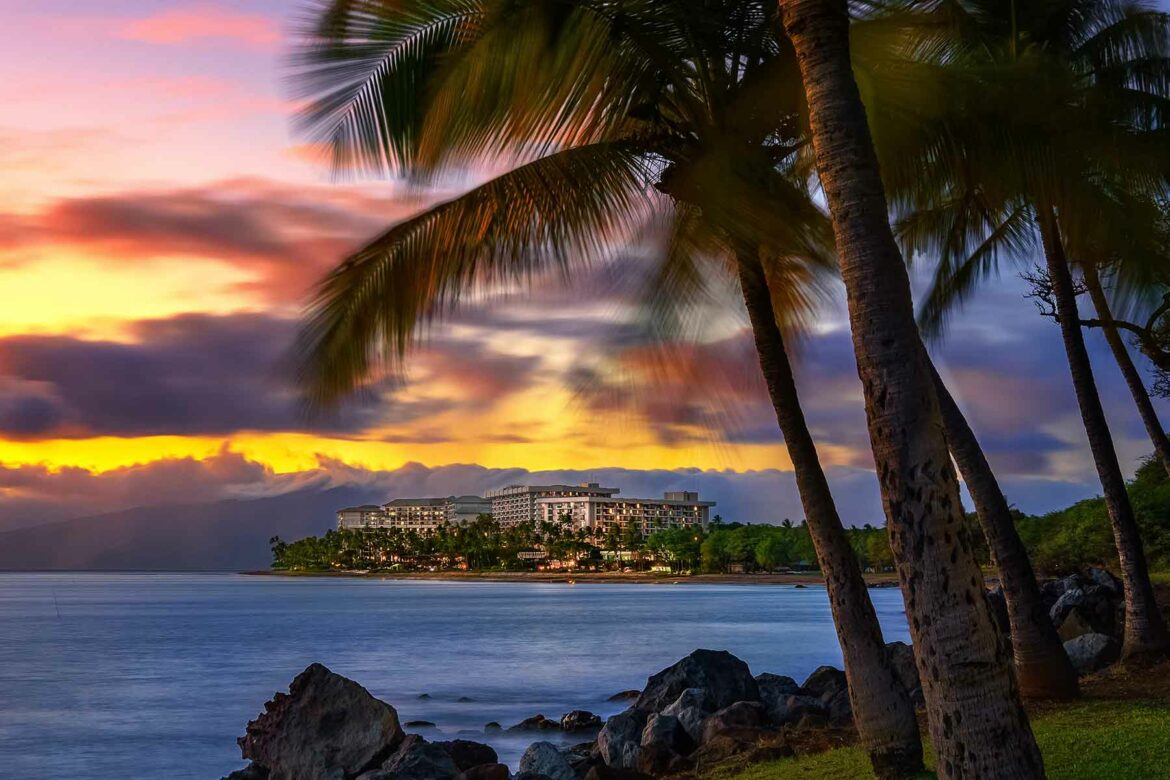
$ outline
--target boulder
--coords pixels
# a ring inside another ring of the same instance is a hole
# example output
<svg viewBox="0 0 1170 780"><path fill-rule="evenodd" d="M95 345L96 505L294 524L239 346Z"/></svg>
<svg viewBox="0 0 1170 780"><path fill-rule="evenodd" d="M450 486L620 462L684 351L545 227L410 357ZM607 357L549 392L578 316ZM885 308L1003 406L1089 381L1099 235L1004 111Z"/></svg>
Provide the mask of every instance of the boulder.
<svg viewBox="0 0 1170 780"><path fill-rule="evenodd" d="M485 733L496 732L502 731L502 727L500 723L493 721L486 723L484 729Z"/></svg>
<svg viewBox="0 0 1170 780"><path fill-rule="evenodd" d="M502 764L494 763L472 767L465 770L456 776L455 780L509 780L510 774L507 766Z"/></svg>
<svg viewBox="0 0 1170 780"><path fill-rule="evenodd" d="M1064 648L1073 666L1079 674L1087 674L1103 668L1117 661L1120 655L1120 643L1112 637L1104 634L1096 633L1088 633L1077 637L1064 643Z"/></svg>
<svg viewBox="0 0 1170 780"><path fill-rule="evenodd" d="M1002 636L1006 637L1010 636L1010 619L1005 595L1002 586L997 586L985 592L985 598L992 616Z"/></svg>
<svg viewBox="0 0 1170 780"><path fill-rule="evenodd" d="M578 777L582 777L591 768L598 765L603 765L594 741L581 743L565 748L561 748L563 754L573 768Z"/></svg>
<svg viewBox="0 0 1170 780"><path fill-rule="evenodd" d="M827 711L825 703L818 697L797 694L788 696L783 703L771 717L772 722L776 725L798 724L807 717L812 716L827 720Z"/></svg>
<svg viewBox="0 0 1170 780"><path fill-rule="evenodd" d="M404 725L409 728L436 728L436 724L434 722L423 720L413 720L405 723Z"/></svg>
<svg viewBox="0 0 1170 780"><path fill-rule="evenodd" d="M560 725L561 729L567 732L575 732L596 730L601 728L602 722L600 716L590 712L582 710L574 710L563 715L560 721Z"/></svg>
<svg viewBox="0 0 1170 780"><path fill-rule="evenodd" d="M653 714L649 718L642 732L640 743L643 749L653 746L659 746L664 747L679 755L687 755L695 746L695 742L686 731L676 716L664 714Z"/></svg>
<svg viewBox="0 0 1170 780"><path fill-rule="evenodd" d="M460 770L449 752L437 743L429 743L419 735L408 735L392 755L383 762L381 769L385 774L385 780L453 780ZM370 780L384 780L376 777Z"/></svg>
<svg viewBox="0 0 1170 780"><path fill-rule="evenodd" d="M585 776L584 780L654 780L651 776L634 769L607 766L603 764L592 768L588 772Z"/></svg>
<svg viewBox="0 0 1170 780"><path fill-rule="evenodd" d="M711 708L717 710L739 701L759 701L758 687L746 663L728 652L699 649L667 668L650 677L647 684L634 705L637 709L649 712L659 712L677 699L682 692L690 688L704 688Z"/></svg>
<svg viewBox="0 0 1170 780"><path fill-rule="evenodd" d="M1068 641L1088 633L1098 633L1097 628L1085 609L1074 607L1068 612L1059 626L1057 631L1061 641Z"/></svg>
<svg viewBox="0 0 1170 780"><path fill-rule="evenodd" d="M546 731L553 730L561 730L560 722L547 718L542 714L538 714L522 721L508 728L508 732Z"/></svg>
<svg viewBox="0 0 1170 780"><path fill-rule="evenodd" d="M692 768L692 764L682 755L661 744L654 744L647 746L643 746L639 752L637 762L637 770L651 776L657 777L678 774Z"/></svg>
<svg viewBox="0 0 1170 780"><path fill-rule="evenodd" d="M247 725L245 735L238 740L244 757L267 768L273 780L311 780L337 775L353 776L375 766L395 749L404 739L396 712L391 706L376 699L358 683L333 673L321 664L313 664L293 680L288 694L278 693L265 706L265 712Z"/></svg>
<svg viewBox="0 0 1170 780"><path fill-rule="evenodd" d="M452 740L433 743L448 752L458 769L462 771L481 765L497 764L499 759L495 750L488 745L468 740L456 739Z"/></svg>
<svg viewBox="0 0 1170 780"><path fill-rule="evenodd" d="M1085 573L1086 578L1094 584L1109 592L1114 596L1120 598L1123 594L1123 585L1121 581L1104 568L1096 567L1090 567Z"/></svg>
<svg viewBox="0 0 1170 780"><path fill-rule="evenodd" d="M821 666L812 673L801 686L806 695L817 697L826 703L842 691L847 690L847 684L844 672L830 666Z"/></svg>
<svg viewBox="0 0 1170 780"><path fill-rule="evenodd" d="M577 780L577 776L568 760L554 744L542 741L531 744L521 758L518 767L521 773L528 772L542 775L553 780Z"/></svg>
<svg viewBox="0 0 1170 780"><path fill-rule="evenodd" d="M780 712L784 702L789 695L804 693L800 687L793 678L786 676L764 673L755 677L758 686L760 698L765 707L769 719L775 722L776 718L773 712Z"/></svg>
<svg viewBox="0 0 1170 780"><path fill-rule="evenodd" d="M616 693L607 698L608 702L632 701L637 699L640 695L641 691L631 689Z"/></svg>
<svg viewBox="0 0 1170 780"><path fill-rule="evenodd" d="M703 722L710 711L705 691L700 688L685 689L676 700L662 710L661 714L675 716L693 742L698 743L702 736Z"/></svg>
<svg viewBox="0 0 1170 780"><path fill-rule="evenodd" d="M513 780L550 780L552 779L540 773L529 771L519 772L513 776Z"/></svg>
<svg viewBox="0 0 1170 780"><path fill-rule="evenodd" d="M847 690L837 692L825 703L827 719L830 725L839 728L851 726L853 722L853 716L850 698Z"/></svg>
<svg viewBox="0 0 1170 780"><path fill-rule="evenodd" d="M740 757L745 764L772 760L793 755L793 749L787 742L783 733L772 730L753 728L738 728L719 733L693 753L688 759L701 771L706 766L724 761L733 757Z"/></svg>
<svg viewBox="0 0 1170 780"><path fill-rule="evenodd" d="M701 741L704 745L721 732L737 729L748 728L758 728L764 724L767 718L765 706L761 703L741 701L724 708L711 715L704 721Z"/></svg>
<svg viewBox="0 0 1170 780"><path fill-rule="evenodd" d="M600 758L607 767L636 768L642 733L649 715L643 710L631 708L608 719L598 735L597 744Z"/></svg>
<svg viewBox="0 0 1170 780"><path fill-rule="evenodd" d="M925 707L925 701L920 680L913 649L910 645L902 642L893 642L886 645L888 659L895 676L908 692L912 703L917 707Z"/></svg>
<svg viewBox="0 0 1170 780"><path fill-rule="evenodd" d="M234 771L220 780L267 780L269 776L269 771L264 767L253 763L241 769Z"/></svg>
<svg viewBox="0 0 1170 780"><path fill-rule="evenodd" d="M1081 587L1077 586L1065 590L1058 598L1049 611L1049 615L1054 625L1059 627L1071 610L1085 604L1085 592Z"/></svg>

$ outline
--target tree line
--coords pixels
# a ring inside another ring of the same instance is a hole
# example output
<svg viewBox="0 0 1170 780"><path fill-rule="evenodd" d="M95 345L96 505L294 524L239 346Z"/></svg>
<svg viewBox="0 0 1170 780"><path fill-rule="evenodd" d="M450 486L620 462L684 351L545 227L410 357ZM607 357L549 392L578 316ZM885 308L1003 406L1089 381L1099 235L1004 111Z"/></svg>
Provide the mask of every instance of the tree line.
<svg viewBox="0 0 1170 780"><path fill-rule="evenodd" d="M623 269L622 239L653 223L670 226L644 301L649 334L665 350L689 337L711 278L738 281L762 371L794 471L814 554L825 572L859 734L879 778L913 777L923 766L918 720L894 678L849 532L843 526L801 407L788 342L813 320L826 277L843 287L887 537L903 590L926 702L929 731L940 777L1040 778L1045 770L1020 699L1077 697L1078 683L1043 606L1029 549L1062 560L1043 532L1085 527L1090 514L1107 521L1125 590L1124 658L1129 661L1165 658L1170 641L1148 574L1155 548L1139 497L1124 480L1082 330L1101 327L1163 469L1170 469L1170 446L1121 330L1158 364L1167 326L1170 171L1170 18L1146 0L882 0L876 3L839 0L406 0L325 0L295 62L307 107L301 119L314 140L326 142L340 171L430 180L480 162L500 174L393 226L349 257L321 282L299 345L305 394L316 405L331 405L406 360L425 325L451 311L466 293L495 284L525 284L544 269L569 276L599 259ZM1058 331L1103 500L1031 526L1017 521L972 427L935 368L928 347L974 288L1008 265L1030 267ZM980 539L1003 584L1011 629L1010 653L999 636L981 588ZM913 257L931 265L935 281L916 312L905 262ZM963 511L954 462L973 498L977 527Z"/></svg>

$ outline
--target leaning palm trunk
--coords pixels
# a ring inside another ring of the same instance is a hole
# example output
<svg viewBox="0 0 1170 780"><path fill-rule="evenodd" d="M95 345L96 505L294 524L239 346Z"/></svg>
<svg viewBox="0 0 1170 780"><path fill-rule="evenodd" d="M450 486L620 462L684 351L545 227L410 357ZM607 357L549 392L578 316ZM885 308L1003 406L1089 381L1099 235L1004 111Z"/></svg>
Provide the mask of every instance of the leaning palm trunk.
<svg viewBox="0 0 1170 780"><path fill-rule="evenodd" d="M907 271L889 225L887 205L864 109L852 71L849 50L849 19L845 0L781 0L782 21L796 51L808 105L817 168L831 213L872 447L890 537L915 648L940 777L1042 778L1044 766L1017 690L1010 657L991 616L963 512L931 376L925 363L913 312Z"/></svg>
<svg viewBox="0 0 1170 780"><path fill-rule="evenodd" d="M1168 643L1166 627L1155 600L1141 538L1094 378L1080 323L1073 280L1066 257L1056 214L1051 207L1043 207L1038 220L1059 323L1079 408L1101 484L1118 554L1125 593L1125 624L1122 652L1123 658L1134 659L1150 657L1165 653Z"/></svg>
<svg viewBox="0 0 1170 780"><path fill-rule="evenodd" d="M1091 264L1086 264L1084 271L1084 280L1094 307L1101 322L1106 340L1133 397L1140 416L1157 454L1166 470L1170 475L1170 440L1160 422L1142 378L1122 339L1101 284L1097 269Z"/></svg>
<svg viewBox="0 0 1170 780"><path fill-rule="evenodd" d="M971 495L1002 585L1008 612L1015 670L1021 693L1026 698L1062 699L1075 698L1079 693L1076 674L1051 621L1025 547L1017 532L1008 503L977 439L960 409L931 363L942 416L950 449Z"/></svg>
<svg viewBox="0 0 1170 780"><path fill-rule="evenodd" d="M738 271L744 300L749 314L759 360L783 437L791 458L806 521L825 580L842 653L855 721L877 778L910 778L923 771L922 749L916 716L908 693L893 672L879 624L859 566L841 522L812 438L802 411L783 336L777 323L763 265L755 254L741 253L738 258Z"/></svg>

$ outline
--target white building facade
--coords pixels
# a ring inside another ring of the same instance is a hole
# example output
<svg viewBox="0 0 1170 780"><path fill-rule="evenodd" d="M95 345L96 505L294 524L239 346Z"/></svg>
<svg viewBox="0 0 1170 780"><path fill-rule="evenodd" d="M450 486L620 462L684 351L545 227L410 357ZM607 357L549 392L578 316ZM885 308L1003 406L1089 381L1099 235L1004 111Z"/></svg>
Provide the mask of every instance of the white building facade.
<svg viewBox="0 0 1170 780"><path fill-rule="evenodd" d="M598 496L562 496L537 498L535 502L537 522L559 522L569 517L573 529L607 529L614 526L623 529L632 525L644 536L670 528L707 528L711 508L716 502L701 501L697 492L680 492L666 492L662 499L640 498L622 498L614 495Z"/></svg>
<svg viewBox="0 0 1170 780"><path fill-rule="evenodd" d="M510 527L525 523L539 522L540 518L537 508L537 500L567 498L598 498L612 496L620 492L618 488L605 488L596 483L584 483L577 485L546 485L542 486L512 485L496 490L489 491L485 494L491 501L491 512L496 522L505 527Z"/></svg>
<svg viewBox="0 0 1170 780"><path fill-rule="evenodd" d="M367 505L338 510L338 529L392 529L411 530L424 534L432 533L442 524L464 524L474 521L479 515L491 512L491 501L483 497L466 495L441 498L403 498L395 499L381 506Z"/></svg>

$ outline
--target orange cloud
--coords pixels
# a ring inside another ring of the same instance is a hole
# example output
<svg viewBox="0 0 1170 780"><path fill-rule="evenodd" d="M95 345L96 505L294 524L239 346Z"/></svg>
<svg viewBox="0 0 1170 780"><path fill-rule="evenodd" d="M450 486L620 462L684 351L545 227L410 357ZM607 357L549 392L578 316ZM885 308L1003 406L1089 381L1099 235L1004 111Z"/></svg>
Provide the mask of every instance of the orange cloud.
<svg viewBox="0 0 1170 780"><path fill-rule="evenodd" d="M151 16L131 21L118 31L119 38L163 45L174 45L207 41L228 42L262 50L270 50L278 47L282 36L272 19L263 15L244 14L216 7L202 7L167 11Z"/></svg>

